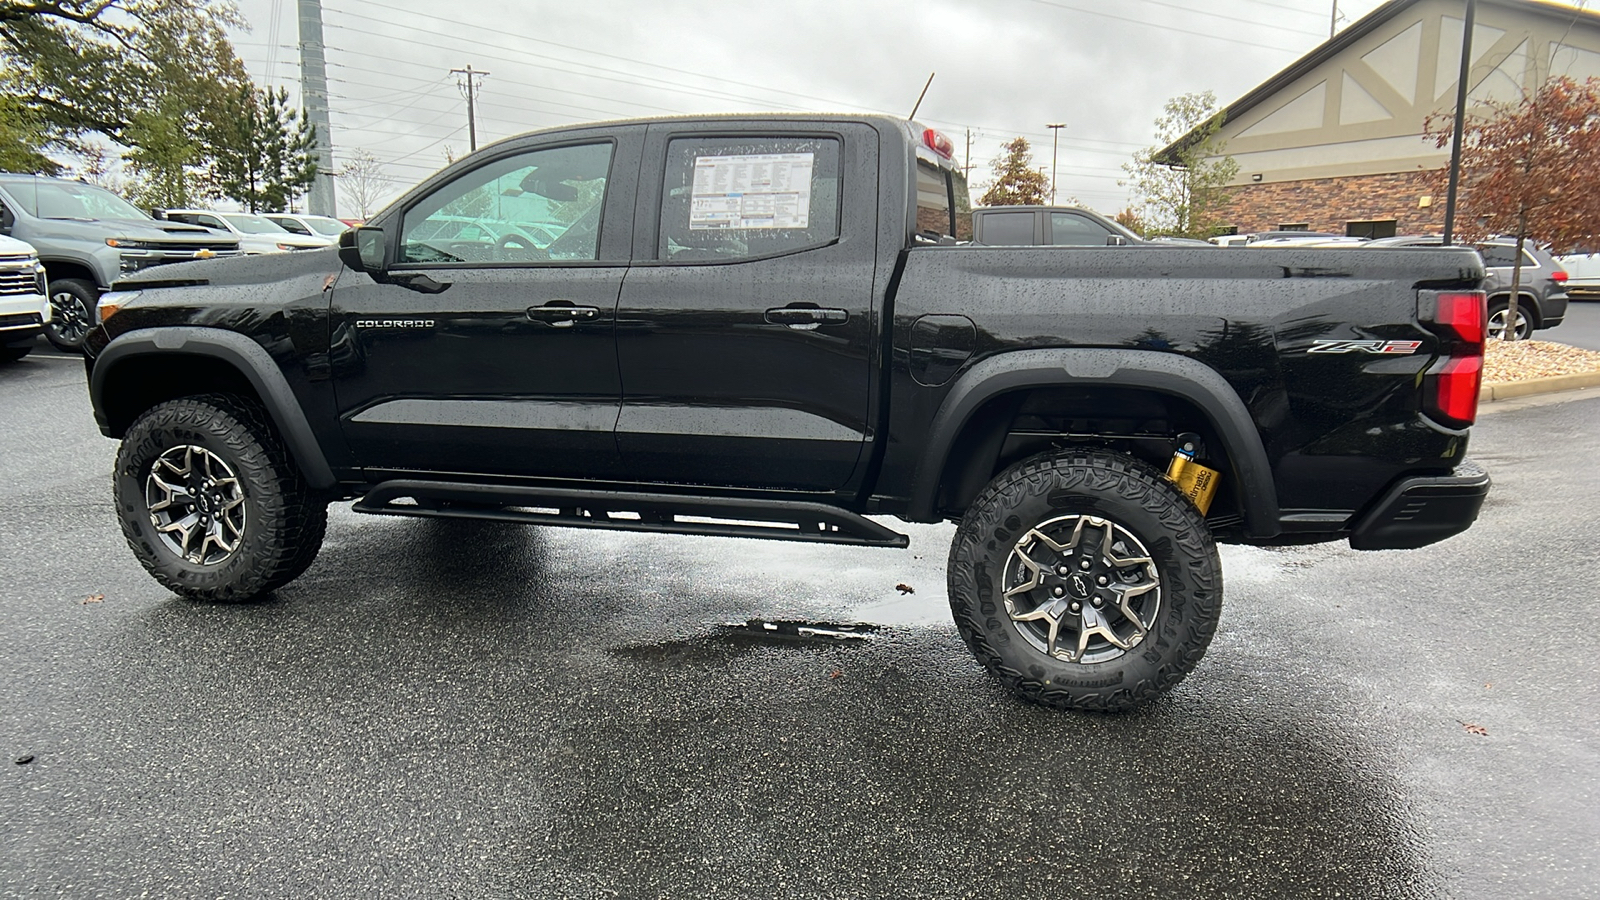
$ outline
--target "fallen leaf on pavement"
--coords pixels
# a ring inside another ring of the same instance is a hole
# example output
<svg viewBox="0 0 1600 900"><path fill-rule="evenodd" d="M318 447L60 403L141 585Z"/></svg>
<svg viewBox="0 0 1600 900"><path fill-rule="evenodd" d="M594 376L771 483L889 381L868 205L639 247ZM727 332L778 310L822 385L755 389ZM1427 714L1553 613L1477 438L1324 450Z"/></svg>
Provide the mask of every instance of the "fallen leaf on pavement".
<svg viewBox="0 0 1600 900"><path fill-rule="evenodd" d="M838 679L843 675L842 670L836 669L831 672L829 677L832 679Z"/></svg>
<svg viewBox="0 0 1600 900"><path fill-rule="evenodd" d="M31 754L26 754L16 758L15 763L18 765L26 765L34 761L35 757Z"/></svg>
<svg viewBox="0 0 1600 900"><path fill-rule="evenodd" d="M97 603L103 602L105 598L104 593L96 593L86 596L81 602L82 604Z"/></svg>
<svg viewBox="0 0 1600 900"><path fill-rule="evenodd" d="M904 595L907 594L914 594L915 592L914 588L904 583L896 584L896 589Z"/></svg>
<svg viewBox="0 0 1600 900"><path fill-rule="evenodd" d="M1461 720L1457 720L1468 733L1480 736L1488 736L1487 729L1480 725L1465 722Z"/></svg>

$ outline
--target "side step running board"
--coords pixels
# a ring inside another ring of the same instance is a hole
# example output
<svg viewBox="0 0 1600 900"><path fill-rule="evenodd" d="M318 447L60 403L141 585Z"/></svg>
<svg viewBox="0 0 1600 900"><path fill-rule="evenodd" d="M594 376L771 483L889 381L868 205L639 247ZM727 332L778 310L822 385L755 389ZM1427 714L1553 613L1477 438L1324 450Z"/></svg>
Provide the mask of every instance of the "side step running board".
<svg viewBox="0 0 1600 900"><path fill-rule="evenodd" d="M520 487L413 480L393 480L380 483L354 504L355 512L422 517L483 519L528 524L771 539L902 548L909 546L908 537L855 513L824 504L805 501L749 499L541 487Z"/></svg>

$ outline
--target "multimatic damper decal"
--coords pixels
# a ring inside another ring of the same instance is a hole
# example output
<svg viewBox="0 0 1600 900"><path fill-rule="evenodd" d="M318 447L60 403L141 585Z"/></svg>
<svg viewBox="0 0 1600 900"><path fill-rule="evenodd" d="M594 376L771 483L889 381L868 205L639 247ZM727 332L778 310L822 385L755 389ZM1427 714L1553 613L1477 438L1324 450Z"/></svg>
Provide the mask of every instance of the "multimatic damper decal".
<svg viewBox="0 0 1600 900"><path fill-rule="evenodd" d="M1375 354L1402 355L1415 353L1422 345L1421 341L1338 340L1337 340L1314 340L1308 353L1317 353L1338 354L1356 352Z"/></svg>

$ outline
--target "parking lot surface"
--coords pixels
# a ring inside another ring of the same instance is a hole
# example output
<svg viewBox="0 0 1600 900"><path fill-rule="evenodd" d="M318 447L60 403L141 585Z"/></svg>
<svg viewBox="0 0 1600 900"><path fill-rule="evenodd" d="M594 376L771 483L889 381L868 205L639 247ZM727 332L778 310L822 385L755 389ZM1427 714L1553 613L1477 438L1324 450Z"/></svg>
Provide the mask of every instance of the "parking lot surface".
<svg viewBox="0 0 1600 900"><path fill-rule="evenodd" d="M1222 627L1199 669L1172 694L1131 715L1062 714L1017 703L981 673L949 623L942 579L951 526L912 526L910 551L372 518L336 506L323 553L307 574L264 603L220 607L179 601L143 574L123 544L108 498L113 445L94 430L79 362L43 352L0 372L0 632L1 896L124 897L1438 897L1600 897L1600 679L1592 639L1600 534L1600 397L1497 409L1479 421L1472 449L1497 480L1479 523L1465 535L1420 551L1359 554L1340 544L1282 550L1224 548L1227 591ZM754 620L856 626L864 636L844 639L725 626Z"/></svg>

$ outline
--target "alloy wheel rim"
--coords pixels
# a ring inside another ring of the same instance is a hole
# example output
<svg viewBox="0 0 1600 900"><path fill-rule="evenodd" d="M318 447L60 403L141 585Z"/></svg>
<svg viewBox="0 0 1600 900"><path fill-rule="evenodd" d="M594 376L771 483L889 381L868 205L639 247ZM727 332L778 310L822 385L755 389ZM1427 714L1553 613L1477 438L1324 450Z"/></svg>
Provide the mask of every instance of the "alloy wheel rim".
<svg viewBox="0 0 1600 900"><path fill-rule="evenodd" d="M163 452L152 465L146 480L145 493L150 521L163 545L176 556L195 565L212 566L224 562L236 551L244 535L246 516L242 484L227 463L206 448L195 445L180 445Z"/></svg>
<svg viewBox="0 0 1600 900"><path fill-rule="evenodd" d="M1508 307L1497 311L1488 318L1487 336L1491 339L1503 338L1510 311ZM1526 339L1530 334L1527 315L1519 308L1515 324L1516 334L1519 339Z"/></svg>
<svg viewBox="0 0 1600 900"><path fill-rule="evenodd" d="M1069 663L1099 663L1114 660L1133 650L1147 638L1159 612L1162 596L1159 574L1147 549L1133 533L1109 518L1069 514L1048 520L1026 531L1015 543L1002 570L1002 595L1008 616L1022 638L1041 652Z"/></svg>
<svg viewBox="0 0 1600 900"><path fill-rule="evenodd" d="M63 340L75 343L82 340L90 328L89 314L85 303L82 298L69 291L60 291L51 295L52 319L51 325L55 331Z"/></svg>

